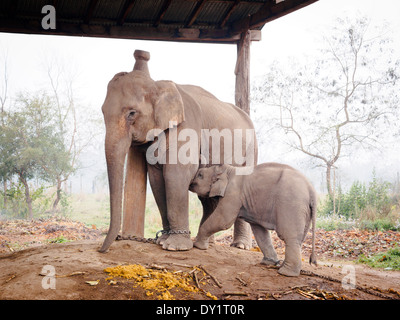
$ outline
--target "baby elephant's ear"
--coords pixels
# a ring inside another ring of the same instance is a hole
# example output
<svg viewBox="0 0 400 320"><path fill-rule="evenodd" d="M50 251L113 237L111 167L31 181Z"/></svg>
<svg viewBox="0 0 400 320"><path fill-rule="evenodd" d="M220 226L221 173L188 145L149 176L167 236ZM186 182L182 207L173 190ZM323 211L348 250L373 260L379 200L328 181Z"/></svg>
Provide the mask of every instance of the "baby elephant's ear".
<svg viewBox="0 0 400 320"><path fill-rule="evenodd" d="M226 167L225 165L221 166L216 166L214 174L212 178L212 183L209 195L209 197L213 197L218 196L224 197L228 182L228 178L227 174Z"/></svg>

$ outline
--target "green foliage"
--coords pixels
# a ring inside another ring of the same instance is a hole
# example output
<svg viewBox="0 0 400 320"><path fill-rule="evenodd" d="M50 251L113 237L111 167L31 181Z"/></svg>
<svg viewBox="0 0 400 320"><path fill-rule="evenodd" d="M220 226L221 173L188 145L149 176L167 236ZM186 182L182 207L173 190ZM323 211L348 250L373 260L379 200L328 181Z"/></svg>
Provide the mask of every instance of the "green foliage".
<svg viewBox="0 0 400 320"><path fill-rule="evenodd" d="M351 219L348 219L342 216L335 216L331 215L329 216L319 216L316 221L316 224L317 228L327 230L325 231L342 230L350 229L356 226L356 221Z"/></svg>
<svg viewBox="0 0 400 320"><path fill-rule="evenodd" d="M339 188L335 196L336 214L341 215L347 218L355 218L359 216L362 211L372 207L376 211L377 215L386 215L390 210L391 199L389 193L390 183L379 181L374 174L372 182L368 186L364 183L357 181L354 182L347 193L342 192L341 188ZM333 206L333 200L330 196L320 210L321 215L330 215L334 213Z"/></svg>
<svg viewBox="0 0 400 320"><path fill-rule="evenodd" d="M63 235L61 235L57 237L52 239L48 239L48 242L51 243L63 243L71 241L71 240L66 239Z"/></svg>
<svg viewBox="0 0 400 320"><path fill-rule="evenodd" d="M75 170L72 165L73 161L69 148L66 142L66 132L60 124L55 101L45 93L40 93L35 95L20 94L16 101L13 111L2 113L0 125L0 181L15 181L16 177L20 183L10 188L2 197L7 197L7 206L11 203L8 212L19 217L32 217L35 213L27 203L35 204L37 210L42 211L47 210L50 200L44 195L45 185L49 183L61 187L61 180ZM63 211L68 207L67 199L58 191L61 197L60 201ZM40 187L34 190L30 190L30 183L33 179L40 183ZM26 200L26 205L21 204L22 196Z"/></svg>
<svg viewBox="0 0 400 320"><path fill-rule="evenodd" d="M398 201L396 203L396 197L391 196L390 192L391 186L390 182L378 180L374 170L372 181L368 184L357 181L353 183L348 192L343 193L340 186L335 195L335 213L333 198L328 196L325 200L319 207L319 215L323 217L337 216L347 220L355 220L360 228L364 229L379 230L399 230L399 214L400 210ZM336 228L332 225L337 224L336 218L335 222L331 222L326 225L327 228Z"/></svg>
<svg viewBox="0 0 400 320"><path fill-rule="evenodd" d="M361 256L358 260L359 263L363 263L367 264L372 267L380 268L384 268L390 270L400 270L400 247L394 247L385 252L381 253L368 257L364 255Z"/></svg>
<svg viewBox="0 0 400 320"><path fill-rule="evenodd" d="M28 212L28 208L25 197L25 186L20 182L14 183L8 186L6 194L7 200L7 205L5 205L5 195L3 190L0 191L0 215L6 218L11 219L29 218ZM36 188L31 187L31 192L33 215L34 218L40 218L55 215L52 211L52 205L54 197L54 192L49 192L49 188L44 185L42 185ZM70 214L72 210L70 196L61 191L60 207L56 214L66 216Z"/></svg>

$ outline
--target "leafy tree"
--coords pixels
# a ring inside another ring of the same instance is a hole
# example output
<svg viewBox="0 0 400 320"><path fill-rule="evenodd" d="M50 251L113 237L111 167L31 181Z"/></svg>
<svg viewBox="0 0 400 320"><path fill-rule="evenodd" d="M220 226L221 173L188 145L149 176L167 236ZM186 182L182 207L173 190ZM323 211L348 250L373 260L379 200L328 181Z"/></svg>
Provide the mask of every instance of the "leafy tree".
<svg viewBox="0 0 400 320"><path fill-rule="evenodd" d="M53 182L58 176L59 172L68 172L73 170L70 163L69 155L64 144L64 132L60 131L53 110L54 103L50 97L45 94L40 94L32 96L26 94L19 96L15 107L16 111L8 113L4 116L6 120L1 126L0 143L0 173L3 179L9 179L15 175L24 186L25 192L25 198L28 209L29 218L33 219L32 200L30 187L28 182L33 179L38 179L42 181Z"/></svg>
<svg viewBox="0 0 400 320"><path fill-rule="evenodd" d="M260 119L267 126L283 130L287 137L286 141L291 149L301 151L326 169L326 184L329 195L333 198L335 189L331 170L338 167L338 160L348 155L358 147L366 149L381 147L384 136L398 115L399 95L398 86L400 61L395 60L390 38L377 28L373 28L369 20L365 18L354 20L340 18L325 40L326 45L318 57L302 63L293 60L285 65L274 63L264 77L255 83L253 93L253 100L259 103L256 112L267 114Z"/></svg>

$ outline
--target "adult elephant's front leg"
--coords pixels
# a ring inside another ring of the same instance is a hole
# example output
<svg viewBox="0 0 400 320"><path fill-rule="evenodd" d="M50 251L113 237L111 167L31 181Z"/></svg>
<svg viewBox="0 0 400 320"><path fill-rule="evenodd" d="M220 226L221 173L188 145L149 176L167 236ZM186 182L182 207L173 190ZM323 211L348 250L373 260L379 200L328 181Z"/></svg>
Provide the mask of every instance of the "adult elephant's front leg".
<svg viewBox="0 0 400 320"><path fill-rule="evenodd" d="M189 165L183 167L179 165L166 165L164 170L167 210L167 214L169 226L169 235L162 245L163 249L174 251L178 250L182 251L189 250L194 246L190 236L189 224L188 201L188 191L190 182L192 177L196 171L196 168L193 168Z"/></svg>

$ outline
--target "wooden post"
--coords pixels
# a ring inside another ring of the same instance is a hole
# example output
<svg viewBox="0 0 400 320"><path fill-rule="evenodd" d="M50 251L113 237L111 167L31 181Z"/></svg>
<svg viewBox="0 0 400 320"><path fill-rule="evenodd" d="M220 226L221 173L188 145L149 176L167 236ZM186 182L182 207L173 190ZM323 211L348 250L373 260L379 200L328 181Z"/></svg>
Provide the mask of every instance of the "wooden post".
<svg viewBox="0 0 400 320"><path fill-rule="evenodd" d="M237 45L237 60L235 70L236 79L235 90L235 104L249 115L250 115L250 53L251 33L249 29L241 34L241 38ZM234 226L234 240L246 234L251 244L251 237L252 233L251 229L250 224L241 219L236 219ZM257 162L257 157L255 159Z"/></svg>
<svg viewBox="0 0 400 320"><path fill-rule="evenodd" d="M250 114L250 53L251 33L248 29L247 31L242 33L240 40L237 45L237 60L235 70L236 79L235 92L235 104L244 111L248 114Z"/></svg>
<svg viewBox="0 0 400 320"><path fill-rule="evenodd" d="M130 147L128 154L126 169L126 173L124 191L124 198L122 234L123 237L135 236L142 237L144 236L144 228L146 197L147 175L147 169L145 155L144 153L140 152L134 147Z"/></svg>

